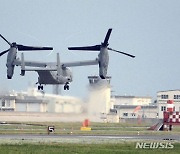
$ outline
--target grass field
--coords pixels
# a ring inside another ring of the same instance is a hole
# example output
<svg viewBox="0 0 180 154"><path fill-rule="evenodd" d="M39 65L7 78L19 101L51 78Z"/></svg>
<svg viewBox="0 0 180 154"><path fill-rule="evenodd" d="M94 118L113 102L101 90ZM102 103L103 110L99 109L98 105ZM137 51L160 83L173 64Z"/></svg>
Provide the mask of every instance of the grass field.
<svg viewBox="0 0 180 154"><path fill-rule="evenodd" d="M180 127L175 127L174 126L173 131L169 132L165 131L150 131L146 129L151 126L145 125L132 124L116 123L91 123L91 125L92 131L80 131L80 127L82 126L82 123L76 122L70 122L66 123L60 122L62 123L55 122L57 123L14 123L4 124L0 124L0 134L47 134L47 127L50 126L55 126L55 134L87 134L92 135L90 134L99 135L97 134L104 135L117 135L115 134L121 135L125 134L132 135L137 135L138 133L141 135L154 135L173 134L180 134Z"/></svg>
<svg viewBox="0 0 180 154"><path fill-rule="evenodd" d="M50 143L52 144L1 144L0 147L0 153L5 154L53 154L89 154L116 154L126 153L131 154L145 154L152 153L157 154L155 153L162 154L179 154L180 152L180 144L176 143L173 149L136 149L136 143L127 143L111 144L113 143L105 144L89 144L63 143L59 144L55 143Z"/></svg>
<svg viewBox="0 0 180 154"><path fill-rule="evenodd" d="M50 139L50 140L28 140L8 140L0 139L0 154L20 154L31 154L29 153L36 154L48 154L48 153L52 154L56 153L69 154L73 153L76 154L84 154L88 153L99 154L123 153L134 154L146 154L151 153L166 154L180 153L180 143L176 142L171 142L175 148L170 149L166 148L162 149L163 148L147 149L136 149L136 145L138 141L121 141L111 140L101 141L96 142L95 140L87 141L79 141L78 139L70 140L66 140L57 138L59 139L54 140ZM147 130L148 125L129 124L120 123L116 124L108 123L91 123L92 131L79 131L82 124L77 122L73 123L74 122L68 123L59 123L16 123L0 124L0 134L47 134L47 126L55 126L55 134L69 134L104 135L137 135L138 132L141 136L145 134L152 135L175 134L180 135L180 127L174 127L173 131L169 132L165 131L151 131ZM151 142L149 141L141 141L144 142ZM159 140L155 142L160 142ZM166 143L169 141L165 141Z"/></svg>

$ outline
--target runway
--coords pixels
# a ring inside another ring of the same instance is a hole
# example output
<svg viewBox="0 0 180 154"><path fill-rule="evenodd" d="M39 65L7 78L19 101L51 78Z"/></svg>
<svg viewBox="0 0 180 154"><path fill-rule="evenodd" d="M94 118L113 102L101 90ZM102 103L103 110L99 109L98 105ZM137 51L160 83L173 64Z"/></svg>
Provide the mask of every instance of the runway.
<svg viewBox="0 0 180 154"><path fill-rule="evenodd" d="M9 135L0 135L0 140L36 140L36 139L41 140L48 140L52 139L61 140L75 140L73 139L80 140L97 140L95 141L102 140L114 140L125 141L123 140L130 141L142 141L146 140L153 141L151 140L159 141L163 141L167 140L172 141L176 141L180 142L180 135L60 135L52 134L48 135L42 134L44 135L38 134L39 135L29 134L15 134L11 135L7 134Z"/></svg>

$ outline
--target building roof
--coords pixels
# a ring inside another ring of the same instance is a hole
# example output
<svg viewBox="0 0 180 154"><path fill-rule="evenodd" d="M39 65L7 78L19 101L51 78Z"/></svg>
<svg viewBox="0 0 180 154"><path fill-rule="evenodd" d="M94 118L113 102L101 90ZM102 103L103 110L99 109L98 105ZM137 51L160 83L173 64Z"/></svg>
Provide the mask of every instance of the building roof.
<svg viewBox="0 0 180 154"><path fill-rule="evenodd" d="M35 99L22 99L24 100L20 99L16 99L16 103L40 103L47 104L47 101Z"/></svg>
<svg viewBox="0 0 180 154"><path fill-rule="evenodd" d="M124 95L123 96L121 95L115 95L110 97L114 98L112 97L119 98L145 98L152 99L152 97L148 96L130 96L126 95L128 96Z"/></svg>
<svg viewBox="0 0 180 154"><path fill-rule="evenodd" d="M161 92L165 92L174 91L180 91L180 89L176 89L174 90L170 90L158 91L157 93Z"/></svg>
<svg viewBox="0 0 180 154"><path fill-rule="evenodd" d="M15 100L16 98L16 96L9 96L3 95L5 96L1 95L0 98L1 99L11 100Z"/></svg>
<svg viewBox="0 0 180 154"><path fill-rule="evenodd" d="M140 106L138 105L114 105L114 108L117 109L134 109L138 106ZM157 107L157 105L140 105L141 106L141 109L145 109L152 108L156 109Z"/></svg>

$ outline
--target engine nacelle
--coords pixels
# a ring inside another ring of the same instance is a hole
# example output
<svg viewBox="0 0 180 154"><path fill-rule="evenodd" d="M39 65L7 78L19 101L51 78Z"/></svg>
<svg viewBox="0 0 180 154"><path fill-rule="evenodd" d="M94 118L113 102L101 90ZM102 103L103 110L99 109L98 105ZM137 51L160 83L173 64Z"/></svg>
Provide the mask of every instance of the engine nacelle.
<svg viewBox="0 0 180 154"><path fill-rule="evenodd" d="M99 77L100 75L101 79L105 79L107 74L107 72L109 61L109 55L107 49L102 48L98 56L99 58Z"/></svg>
<svg viewBox="0 0 180 154"><path fill-rule="evenodd" d="M101 78L102 79L106 79L107 71L108 67L106 66L99 66L99 75Z"/></svg>
<svg viewBox="0 0 180 154"><path fill-rule="evenodd" d="M12 79L12 77L14 73L14 63L13 65L15 58L16 60L17 49L14 47L12 47L9 51L7 57L7 61L6 65L7 69L7 77L8 79Z"/></svg>
<svg viewBox="0 0 180 154"><path fill-rule="evenodd" d="M7 69L7 79L12 79L12 77L14 73L14 66L12 65L10 66L8 66Z"/></svg>

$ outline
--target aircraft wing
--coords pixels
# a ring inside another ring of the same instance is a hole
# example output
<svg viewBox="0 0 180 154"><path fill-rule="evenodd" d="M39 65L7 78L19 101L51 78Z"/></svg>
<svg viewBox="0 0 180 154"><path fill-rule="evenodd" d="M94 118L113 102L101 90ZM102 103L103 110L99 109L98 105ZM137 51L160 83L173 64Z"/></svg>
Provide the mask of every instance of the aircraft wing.
<svg viewBox="0 0 180 154"><path fill-rule="evenodd" d="M98 63L98 59L94 59L96 60L79 61L75 62L69 62L60 64L63 66L61 67L73 67L80 66L93 65L97 65ZM28 61L24 61L24 65L26 66L35 67L44 67L44 68L48 66L56 66L57 63L55 62L44 62ZM16 59L13 64L17 66L21 66L22 65L22 61L17 59Z"/></svg>
<svg viewBox="0 0 180 154"><path fill-rule="evenodd" d="M31 61L25 61L24 59L24 55L22 52L21 57L21 61L19 58L14 60L14 63L13 64L17 66L23 66L21 65L32 67L40 67L44 68L48 66L55 66L58 64L54 62L45 62Z"/></svg>
<svg viewBox="0 0 180 154"><path fill-rule="evenodd" d="M21 60L17 59L15 60L13 64L17 66L21 66L22 70L25 70L25 66L34 67L40 67L40 69L36 68L30 69L26 69L27 71L36 70L34 71L39 70L54 70L54 68L61 67L69 67L82 66L93 65L97 65L99 62L98 58L94 59L96 60L79 61L75 62L61 63L60 65L59 54L57 56L57 62L45 62L29 61L24 61L24 55L22 52L21 56Z"/></svg>
<svg viewBox="0 0 180 154"><path fill-rule="evenodd" d="M94 60L82 61L73 62L65 63L62 64L62 67L71 67L82 66L93 65L97 65L99 62L99 60L97 59Z"/></svg>
<svg viewBox="0 0 180 154"><path fill-rule="evenodd" d="M42 62L28 61L24 61L24 65L26 66L37 67L45 67L49 65L48 63ZM14 65L19 66L23 65L22 64L22 61L17 59L14 61Z"/></svg>

